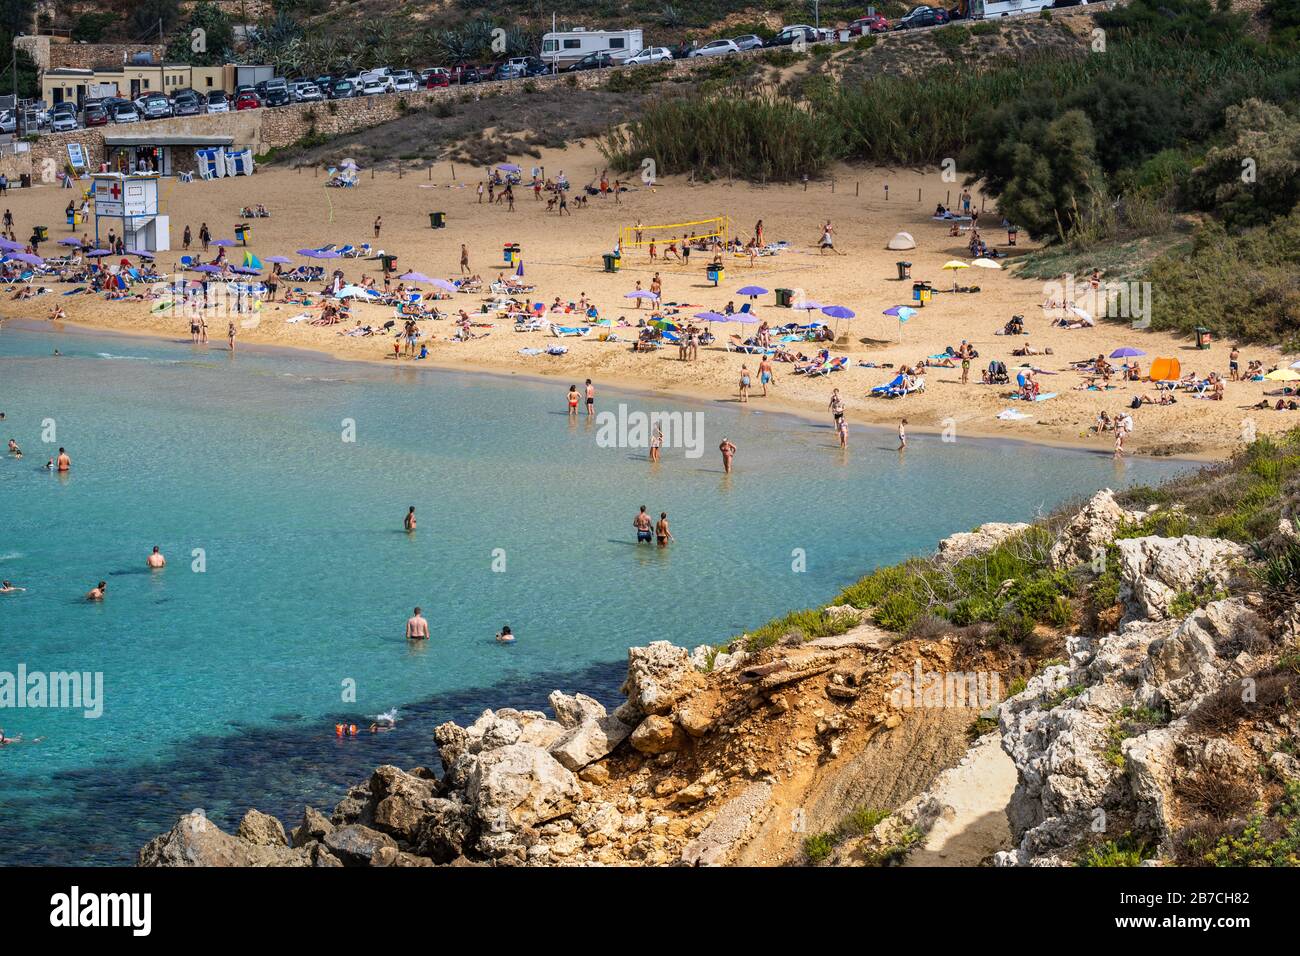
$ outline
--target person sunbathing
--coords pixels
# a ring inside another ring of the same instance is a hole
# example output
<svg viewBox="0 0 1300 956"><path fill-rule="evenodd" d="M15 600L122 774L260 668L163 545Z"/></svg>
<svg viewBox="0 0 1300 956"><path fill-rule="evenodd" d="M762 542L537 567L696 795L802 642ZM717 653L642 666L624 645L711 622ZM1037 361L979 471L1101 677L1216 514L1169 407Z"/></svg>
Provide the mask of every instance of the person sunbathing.
<svg viewBox="0 0 1300 956"><path fill-rule="evenodd" d="M1040 349L1032 347L1027 339L1021 348L1013 350L1012 353L1015 356L1027 356L1048 355L1053 354L1051 348Z"/></svg>

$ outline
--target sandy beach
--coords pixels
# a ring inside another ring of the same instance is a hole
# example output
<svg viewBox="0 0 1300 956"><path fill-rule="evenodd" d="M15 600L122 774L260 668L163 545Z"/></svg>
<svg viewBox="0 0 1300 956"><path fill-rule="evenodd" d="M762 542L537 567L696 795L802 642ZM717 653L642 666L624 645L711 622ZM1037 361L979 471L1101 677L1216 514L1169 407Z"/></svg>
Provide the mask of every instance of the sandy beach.
<svg viewBox="0 0 1300 956"><path fill-rule="evenodd" d="M1114 436L1089 431L1099 413L1126 410L1134 395L1156 395L1151 382L1114 382L1108 391L1076 390L1084 378L1067 364L1125 347L1141 349L1143 371L1157 355L1180 359L1183 374L1227 373L1231 342L1217 341L1203 352L1181 338L1100 320L1094 328L1066 329L1050 325L1044 283L995 270L962 269L957 281L980 292L955 294L947 260L969 260L965 240L931 218L937 203L957 204L961 183L944 181L940 170L838 169L834 182L762 187L729 182L692 183L676 176L580 207L561 218L523 186L516 191L515 209L478 202L475 187L485 171L441 163L429 172L363 171L355 189L328 189L313 170L263 169L250 178L162 185L163 211L170 216L174 251L158 256L159 271L174 273L183 230L206 222L215 238L233 238L241 205L263 203L271 218L255 219L248 249L262 257L330 243L372 246L398 256L397 269L452 279L458 275L461 243L469 248L471 271L483 276L485 291L438 302L439 310L494 323L487 336L463 343L452 341L453 321L424 322L430 365L554 377L558 404L570 384L590 376L596 383L734 402L742 364L754 375L760 357L727 352L721 345L731 333L752 334L756 325L713 325L720 341L688 364L670 346L651 354L630 351L635 329L615 329L619 342L514 332L512 321L477 314L493 278L515 271L503 263L502 245L519 243L531 301L577 301L584 293L606 319L649 317L623 294L661 274L664 303L683 303L682 316L748 301L734 292L743 285L797 289L823 304L846 305L858 317L838 324L832 355L850 357L847 370L811 379L778 362L768 398L753 394L750 406L822 416L834 387L845 397L850 424L894 425L905 416L911 429L1112 449ZM1277 433L1300 422L1296 412L1257 411L1249 408L1280 383L1228 382L1224 401L1199 400L1181 391L1176 404L1136 409L1128 453L1218 457L1242 446L1244 432ZM762 218L767 241L786 240L789 249L756 262L728 257L725 277L716 288L704 275L708 255L696 252L690 263L651 261L645 249L628 250L619 273L604 273L601 256L616 244L620 227L689 221L729 215L736 233L746 238ZM237 342L308 349L351 360L392 362L392 334L353 338L339 333L357 321L377 328L394 316L392 307L356 303L346 324L326 327L287 323L302 306L267 302L253 327L241 328ZM107 302L100 296L62 296L53 293L22 301L0 300L0 316L40 320L58 305L69 323L186 341L189 321L176 312L151 312L156 302ZM894 400L868 397L869 388L892 380L894 369L858 365L912 365L966 339L979 351L966 386L958 368L930 367L925 391ZM6 197L21 239L34 223L50 227L44 254L55 255L57 240L74 235L62 215L71 191L39 185ZM516 160L526 170L540 164L552 178L563 169L578 193L606 164L593 144ZM898 259L912 261L911 276L933 282L934 298L902 327L882 310L911 303L911 282L897 279ZM1019 365L1039 368L1041 390L1056 396L1036 403L1009 400ZM1013 249L990 209L980 230L987 241L1014 257L1034 249L1023 236ZM381 278L378 261L338 258L320 263L356 282L367 272ZM771 293L754 303L758 316L773 325L804 319L805 313L776 307ZM1013 385L980 385L980 372L994 358L1007 362ZM1241 361L1260 359L1266 368L1295 360L1270 348L1243 347ZM821 255L816 244L824 221L832 220L839 254ZM212 349L225 349L226 315L208 318ZM900 254L885 247L900 229L913 234L917 248ZM1025 336L996 335L1013 314L1024 315ZM519 349L568 345L567 356L522 355ZM1027 341L1048 353L1024 359L1011 353ZM432 211L446 212L447 229L430 229ZM804 341L793 347L811 356L821 345ZM1012 421L996 417L1009 408L1028 416ZM580 316L550 316L559 324L578 325ZM379 239L372 232L376 215L384 218Z"/></svg>

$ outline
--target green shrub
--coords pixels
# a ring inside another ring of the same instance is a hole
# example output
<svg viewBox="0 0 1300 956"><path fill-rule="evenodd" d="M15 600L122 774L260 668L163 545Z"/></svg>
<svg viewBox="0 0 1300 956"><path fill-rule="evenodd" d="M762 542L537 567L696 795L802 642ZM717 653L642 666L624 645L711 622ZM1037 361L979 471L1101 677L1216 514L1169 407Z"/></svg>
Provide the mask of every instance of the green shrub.
<svg viewBox="0 0 1300 956"><path fill-rule="evenodd" d="M805 856L810 863L819 863L829 858L834 851L836 845L832 834L825 833L806 837L803 846Z"/></svg>
<svg viewBox="0 0 1300 956"><path fill-rule="evenodd" d="M1127 832L1118 840L1113 840L1088 848L1077 861L1079 867L1133 867L1140 866L1142 862L1154 856L1156 852L1143 840L1138 840Z"/></svg>

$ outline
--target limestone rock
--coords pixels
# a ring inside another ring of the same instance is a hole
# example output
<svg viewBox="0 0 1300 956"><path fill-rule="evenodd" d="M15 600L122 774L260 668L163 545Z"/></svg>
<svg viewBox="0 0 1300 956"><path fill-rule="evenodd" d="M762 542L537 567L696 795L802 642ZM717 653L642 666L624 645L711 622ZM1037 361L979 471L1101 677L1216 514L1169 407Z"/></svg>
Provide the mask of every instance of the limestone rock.
<svg viewBox="0 0 1300 956"><path fill-rule="evenodd" d="M666 717L652 715L645 718L631 734L631 745L639 752L652 755L661 754L678 749L682 732L672 720Z"/></svg>
<svg viewBox="0 0 1300 956"><path fill-rule="evenodd" d="M550 754L567 769L576 771L608 755L632 733L632 727L613 715L596 718L588 716L552 743L548 749Z"/></svg>
<svg viewBox="0 0 1300 956"><path fill-rule="evenodd" d="M1155 621L1168 617L1171 603L1180 594L1225 587L1231 576L1234 564L1245 556L1245 549L1234 542L1188 535L1178 538L1149 537L1122 539L1117 542L1120 562L1121 597L1133 613Z"/></svg>
<svg viewBox="0 0 1300 956"><path fill-rule="evenodd" d="M396 843L390 836L365 826L353 824L339 828L328 834L323 842L325 847L346 866L390 865L395 859L397 851Z"/></svg>
<svg viewBox="0 0 1300 956"><path fill-rule="evenodd" d="M677 701L702 684L703 679L693 666L688 651L665 641L656 641L645 647L630 648L627 678L622 689L629 702L645 714L663 714L668 712Z"/></svg>
<svg viewBox="0 0 1300 956"><path fill-rule="evenodd" d="M301 847L313 842L321 842L334 829L334 825L323 814L311 807L305 807L302 824L292 831L292 846Z"/></svg>
<svg viewBox="0 0 1300 956"><path fill-rule="evenodd" d="M1201 698L1222 684L1224 671L1231 665L1231 660L1220 656L1219 648L1234 651L1240 642L1264 641L1264 623L1239 600L1214 601L1189 615L1171 635L1153 642L1141 670L1137 698L1145 706L1156 708L1166 706L1177 716L1191 711Z"/></svg>
<svg viewBox="0 0 1300 956"><path fill-rule="evenodd" d="M989 522L980 525L972 532L958 532L940 541L936 557L946 563L954 563L964 558L979 555L991 551L1007 539L1024 531L1031 527L1026 523L1021 522L1013 523Z"/></svg>
<svg viewBox="0 0 1300 956"><path fill-rule="evenodd" d="M494 827L506 821L516 826L533 825L570 813L579 795L579 785L575 776L545 750L528 744L517 743L481 754L468 775L465 792L480 819Z"/></svg>
<svg viewBox="0 0 1300 956"><path fill-rule="evenodd" d="M289 845L284 828L279 819L249 808L239 825L236 834L239 839L255 845L273 847L285 847Z"/></svg>
<svg viewBox="0 0 1300 956"><path fill-rule="evenodd" d="M1117 532L1124 524L1141 520L1142 513L1125 511L1115 500L1112 489L1103 489L1095 494L1089 501L1071 520L1061 533L1051 550L1049 558L1053 567L1059 569L1070 568L1093 560L1096 553L1106 548L1114 539Z"/></svg>
<svg viewBox="0 0 1300 956"><path fill-rule="evenodd" d="M574 728L587 720L599 720L608 715L605 707L594 699L581 693L570 696L556 690L550 694L548 700L559 724L566 729Z"/></svg>
<svg viewBox="0 0 1300 956"><path fill-rule="evenodd" d="M247 842L222 831L200 812L184 815L170 831L155 838L143 847L138 854L137 865L144 867L296 867L310 865L310 857L306 851L279 846L261 846Z"/></svg>

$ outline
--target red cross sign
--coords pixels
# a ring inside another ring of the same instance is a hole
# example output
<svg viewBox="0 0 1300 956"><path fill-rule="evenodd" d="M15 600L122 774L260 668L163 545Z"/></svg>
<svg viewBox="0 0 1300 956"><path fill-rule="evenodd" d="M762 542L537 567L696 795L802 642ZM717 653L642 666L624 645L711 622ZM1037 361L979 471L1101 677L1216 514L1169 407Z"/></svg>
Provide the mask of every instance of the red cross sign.
<svg viewBox="0 0 1300 956"><path fill-rule="evenodd" d="M121 191L117 183L113 183L110 189L110 193L115 200L119 198L121 194Z"/></svg>

